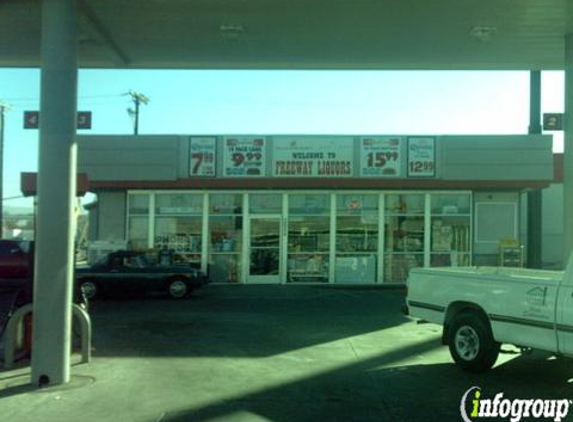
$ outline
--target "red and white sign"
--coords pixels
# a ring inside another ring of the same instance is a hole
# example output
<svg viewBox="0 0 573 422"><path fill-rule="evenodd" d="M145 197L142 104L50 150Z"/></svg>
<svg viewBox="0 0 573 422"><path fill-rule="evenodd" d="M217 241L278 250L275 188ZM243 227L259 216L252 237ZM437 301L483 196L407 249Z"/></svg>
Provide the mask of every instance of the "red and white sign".
<svg viewBox="0 0 573 422"><path fill-rule="evenodd" d="M224 137L223 177L260 177L265 175L266 138L262 137Z"/></svg>
<svg viewBox="0 0 573 422"><path fill-rule="evenodd" d="M365 177L376 177L380 178L391 177L400 177L402 172L402 138L398 137L362 137L360 144L360 176Z"/></svg>
<svg viewBox="0 0 573 422"><path fill-rule="evenodd" d="M436 166L435 151L435 137L408 137L408 158L407 162L408 168L408 177L435 177Z"/></svg>
<svg viewBox="0 0 573 422"><path fill-rule="evenodd" d="M190 137L190 177L214 177L216 174L216 137Z"/></svg>
<svg viewBox="0 0 573 422"><path fill-rule="evenodd" d="M273 153L272 176L284 178L303 177L317 177L332 178L353 177L353 160L354 154L352 137L302 136L278 136L273 138Z"/></svg>

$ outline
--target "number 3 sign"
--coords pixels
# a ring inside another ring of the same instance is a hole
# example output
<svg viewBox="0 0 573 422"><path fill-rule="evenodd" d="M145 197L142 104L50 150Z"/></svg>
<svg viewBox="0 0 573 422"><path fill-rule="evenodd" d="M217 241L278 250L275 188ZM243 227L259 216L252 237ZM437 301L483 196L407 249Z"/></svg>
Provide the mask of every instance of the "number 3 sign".
<svg viewBox="0 0 573 422"><path fill-rule="evenodd" d="M435 137L410 137L408 140L408 177L435 177L435 170L436 166L435 159Z"/></svg>

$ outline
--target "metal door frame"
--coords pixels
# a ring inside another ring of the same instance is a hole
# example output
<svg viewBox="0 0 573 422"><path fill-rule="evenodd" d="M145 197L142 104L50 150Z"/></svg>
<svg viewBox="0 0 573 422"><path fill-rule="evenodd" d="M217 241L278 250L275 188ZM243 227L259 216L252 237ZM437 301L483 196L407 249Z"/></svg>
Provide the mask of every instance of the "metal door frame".
<svg viewBox="0 0 573 422"><path fill-rule="evenodd" d="M283 254L284 246L283 216L280 214L252 214L248 216L247 240L246 251L246 259L247 263L246 270L246 284L279 284L283 282L284 278L284 266L283 262L284 258ZM279 228L279 245L278 249L279 265L279 271L278 275L270 275L266 276L252 275L250 273L251 241L251 225L253 219L259 219L276 220Z"/></svg>

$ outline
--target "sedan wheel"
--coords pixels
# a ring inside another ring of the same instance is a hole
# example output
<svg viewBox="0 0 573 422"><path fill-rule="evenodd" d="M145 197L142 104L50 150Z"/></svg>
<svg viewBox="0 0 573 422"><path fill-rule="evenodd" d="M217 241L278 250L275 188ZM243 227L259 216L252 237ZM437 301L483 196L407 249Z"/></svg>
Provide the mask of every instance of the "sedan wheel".
<svg viewBox="0 0 573 422"><path fill-rule="evenodd" d="M170 282L168 289L169 294L172 298L176 298L177 299L182 298L186 296L188 292L188 287L186 282L182 280L174 280Z"/></svg>
<svg viewBox="0 0 573 422"><path fill-rule="evenodd" d="M80 290L82 294L86 299L90 300L96 297L98 290L97 286L94 282L90 281L83 281L80 286Z"/></svg>

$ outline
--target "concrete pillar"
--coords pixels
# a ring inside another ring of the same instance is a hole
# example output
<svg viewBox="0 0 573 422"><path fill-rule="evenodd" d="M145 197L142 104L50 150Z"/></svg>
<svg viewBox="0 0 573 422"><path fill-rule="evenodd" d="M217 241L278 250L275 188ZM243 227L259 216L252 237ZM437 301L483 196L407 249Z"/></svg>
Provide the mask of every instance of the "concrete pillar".
<svg viewBox="0 0 573 422"><path fill-rule="evenodd" d="M564 128L564 171L563 180L564 214L564 266L566 265L569 255L573 249L573 33L566 35L565 40L565 105Z"/></svg>
<svg viewBox="0 0 573 422"><path fill-rule="evenodd" d="M75 0L43 0L42 15L40 129L36 250L34 290L32 362L32 383L42 386L68 383L70 375L71 310L73 283L74 223L73 217L76 191L76 141L77 58L76 7Z"/></svg>
<svg viewBox="0 0 573 422"><path fill-rule="evenodd" d="M542 264L542 191L538 189L528 193L527 202L527 266L530 268L541 268ZM541 71L530 71L530 117L529 134L542 134L541 119Z"/></svg>

